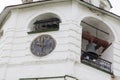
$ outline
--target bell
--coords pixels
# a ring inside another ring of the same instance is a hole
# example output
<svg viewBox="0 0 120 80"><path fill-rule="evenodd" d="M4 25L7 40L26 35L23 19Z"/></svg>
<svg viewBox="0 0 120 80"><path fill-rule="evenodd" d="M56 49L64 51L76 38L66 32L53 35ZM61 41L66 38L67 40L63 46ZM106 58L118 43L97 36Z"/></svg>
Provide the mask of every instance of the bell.
<svg viewBox="0 0 120 80"><path fill-rule="evenodd" d="M98 54L96 52L96 48L95 50L96 45L93 43L88 43L86 46L86 52L88 53L89 57L91 57L93 59L97 59L98 58Z"/></svg>
<svg viewBox="0 0 120 80"><path fill-rule="evenodd" d="M92 43L88 43L86 46L86 52L89 52L96 53L95 47L96 45Z"/></svg>

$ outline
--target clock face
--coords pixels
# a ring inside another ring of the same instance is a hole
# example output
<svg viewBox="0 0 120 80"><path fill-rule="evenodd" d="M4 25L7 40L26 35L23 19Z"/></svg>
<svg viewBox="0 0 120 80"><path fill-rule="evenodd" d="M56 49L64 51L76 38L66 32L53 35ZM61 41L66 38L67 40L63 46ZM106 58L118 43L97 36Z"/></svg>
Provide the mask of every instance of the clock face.
<svg viewBox="0 0 120 80"><path fill-rule="evenodd" d="M42 35L40 36L39 36L32 42L31 47L31 51L34 55L42 57L40 56L44 56L48 54L54 50L56 43L54 39L49 35Z"/></svg>

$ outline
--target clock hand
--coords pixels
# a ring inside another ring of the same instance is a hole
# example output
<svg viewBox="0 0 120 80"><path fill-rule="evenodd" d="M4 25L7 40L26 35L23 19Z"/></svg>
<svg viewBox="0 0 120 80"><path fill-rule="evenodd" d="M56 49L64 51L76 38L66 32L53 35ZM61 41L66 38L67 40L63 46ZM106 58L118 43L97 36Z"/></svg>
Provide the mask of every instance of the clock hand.
<svg viewBox="0 0 120 80"><path fill-rule="evenodd" d="M44 52L44 37L42 37L42 42L41 40L42 44L41 42L42 52Z"/></svg>

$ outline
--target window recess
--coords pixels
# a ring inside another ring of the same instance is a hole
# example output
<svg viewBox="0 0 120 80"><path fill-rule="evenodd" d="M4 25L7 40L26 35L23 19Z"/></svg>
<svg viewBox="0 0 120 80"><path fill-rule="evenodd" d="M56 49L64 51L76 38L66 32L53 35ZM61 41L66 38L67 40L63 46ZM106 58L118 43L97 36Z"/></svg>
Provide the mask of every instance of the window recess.
<svg viewBox="0 0 120 80"><path fill-rule="evenodd" d="M51 31L55 31L59 30L59 24L61 21L57 18L49 18L51 19L40 20L36 20L36 22L34 22L34 26L32 27L32 31L28 32L29 34L32 33L46 32Z"/></svg>

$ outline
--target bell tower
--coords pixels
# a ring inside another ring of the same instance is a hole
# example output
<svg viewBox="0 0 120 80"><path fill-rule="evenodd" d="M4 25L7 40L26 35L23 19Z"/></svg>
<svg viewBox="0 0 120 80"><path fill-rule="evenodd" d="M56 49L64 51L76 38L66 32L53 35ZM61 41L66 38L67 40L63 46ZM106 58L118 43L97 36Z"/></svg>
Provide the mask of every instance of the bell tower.
<svg viewBox="0 0 120 80"><path fill-rule="evenodd" d="M36 0L38 1L30 0L22 0L23 4L13 6L9 6L4 9L0 16L0 55L0 80L109 80L114 79L114 75L119 77L120 71L119 64L120 56L120 36L119 38L120 32L120 18L108 11L111 7L108 0ZM99 13L100 15L96 14Z"/></svg>

